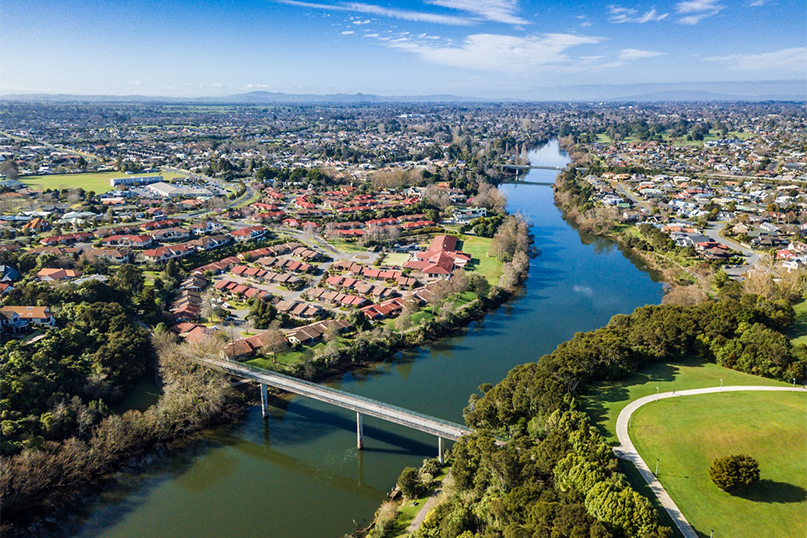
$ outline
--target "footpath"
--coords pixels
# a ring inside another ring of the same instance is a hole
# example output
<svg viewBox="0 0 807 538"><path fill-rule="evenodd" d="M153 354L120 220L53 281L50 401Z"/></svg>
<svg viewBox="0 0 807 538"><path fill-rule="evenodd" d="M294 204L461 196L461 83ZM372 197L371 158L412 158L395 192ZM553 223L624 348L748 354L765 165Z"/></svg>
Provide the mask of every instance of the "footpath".
<svg viewBox="0 0 807 538"><path fill-rule="evenodd" d="M646 404L662 399L712 393L743 391L772 391L807 392L804 387L738 386L725 386L669 392L647 396L633 401L626 406L619 414L616 427L617 435L620 445L613 449L617 457L630 461L635 466L669 515L681 533L686 538L699 538L697 534L655 475L641 458L630 439L628 431L631 416L639 408Z"/></svg>

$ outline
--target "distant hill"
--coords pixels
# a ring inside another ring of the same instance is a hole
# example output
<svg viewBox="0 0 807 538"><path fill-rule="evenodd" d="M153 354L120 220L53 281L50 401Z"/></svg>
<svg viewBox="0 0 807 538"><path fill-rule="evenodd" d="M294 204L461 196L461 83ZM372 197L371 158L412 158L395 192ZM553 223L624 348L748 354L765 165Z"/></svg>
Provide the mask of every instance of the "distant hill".
<svg viewBox="0 0 807 538"><path fill-rule="evenodd" d="M111 103L220 104L235 104L256 105L303 104L422 103L491 103L514 102L684 102L707 101L727 102L746 101L807 101L807 81L787 80L781 81L713 82L709 83L655 83L616 85L595 85L543 88L539 88L519 98L488 98L448 95L384 96L364 93L346 94L294 94L264 91L259 91L223 96L197 97L171 97L131 95L12 94L0 96L0 101Z"/></svg>

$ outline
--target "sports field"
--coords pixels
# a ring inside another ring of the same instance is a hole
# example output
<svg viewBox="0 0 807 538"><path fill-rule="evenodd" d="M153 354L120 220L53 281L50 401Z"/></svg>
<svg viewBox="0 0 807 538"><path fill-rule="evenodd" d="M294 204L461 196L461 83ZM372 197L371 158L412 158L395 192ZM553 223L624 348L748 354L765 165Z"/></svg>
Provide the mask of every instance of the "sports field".
<svg viewBox="0 0 807 538"><path fill-rule="evenodd" d="M807 395L803 392L733 392L666 399L643 406L634 413L630 433L632 441L645 462L653 469L656 459L660 459L658 478L700 536L709 536L712 530L717 537L749 538L764 537L769 538L807 536ZM760 461L761 481L743 493L729 494L718 489L708 477L708 467L715 458L733 454L748 454Z"/></svg>
<svg viewBox="0 0 807 538"><path fill-rule="evenodd" d="M133 174L129 175L119 172L97 172L95 173L61 174L19 177L19 180L32 188L41 190L50 189L80 188L97 193L101 193L112 190L109 179L123 177L135 177L160 175L167 180L188 175L176 172L161 172L142 174Z"/></svg>

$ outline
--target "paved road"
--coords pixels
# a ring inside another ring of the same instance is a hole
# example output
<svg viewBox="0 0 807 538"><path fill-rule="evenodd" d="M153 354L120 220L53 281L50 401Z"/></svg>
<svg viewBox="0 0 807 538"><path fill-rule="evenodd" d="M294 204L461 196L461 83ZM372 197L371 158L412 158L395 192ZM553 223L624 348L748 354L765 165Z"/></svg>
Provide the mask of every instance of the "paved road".
<svg viewBox="0 0 807 538"><path fill-rule="evenodd" d="M738 271L732 273L739 274L744 272L759 261L760 257L757 253L737 242L720 235L720 233L726 226L725 224L721 225L716 223L711 223L704 231L704 235L720 243L727 245L730 249L741 252L746 257L746 265L740 267Z"/></svg>
<svg viewBox="0 0 807 538"><path fill-rule="evenodd" d="M796 388L763 386L726 386L670 392L647 396L636 400L627 405L621 412L617 420L617 437L621 445L613 449L618 458L629 460L635 466L685 538L699 538L697 534L653 473L641 458L630 440L628 429L631 415L640 407L648 403L661 399L684 396L724 392L745 391L790 391L807 392L804 387L800 386Z"/></svg>

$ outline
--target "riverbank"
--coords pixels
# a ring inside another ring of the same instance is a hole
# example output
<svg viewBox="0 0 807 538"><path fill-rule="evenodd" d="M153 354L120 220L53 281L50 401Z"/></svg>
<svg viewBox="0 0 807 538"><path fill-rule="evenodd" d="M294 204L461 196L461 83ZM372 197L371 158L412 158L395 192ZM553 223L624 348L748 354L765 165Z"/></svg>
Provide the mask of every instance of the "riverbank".
<svg viewBox="0 0 807 538"><path fill-rule="evenodd" d="M665 300L693 304L707 297L714 271L709 262L701 261L685 266L670 255L651 247L647 250L637 249L634 245L646 243L639 232L633 229L633 234L629 232L632 225L621 223L617 211L600 208L593 215L588 190L578 181L576 166L571 166L560 174L553 188L557 207L561 210L564 219L583 232L613 241L629 255L641 261L645 269L655 274L666 286Z"/></svg>

